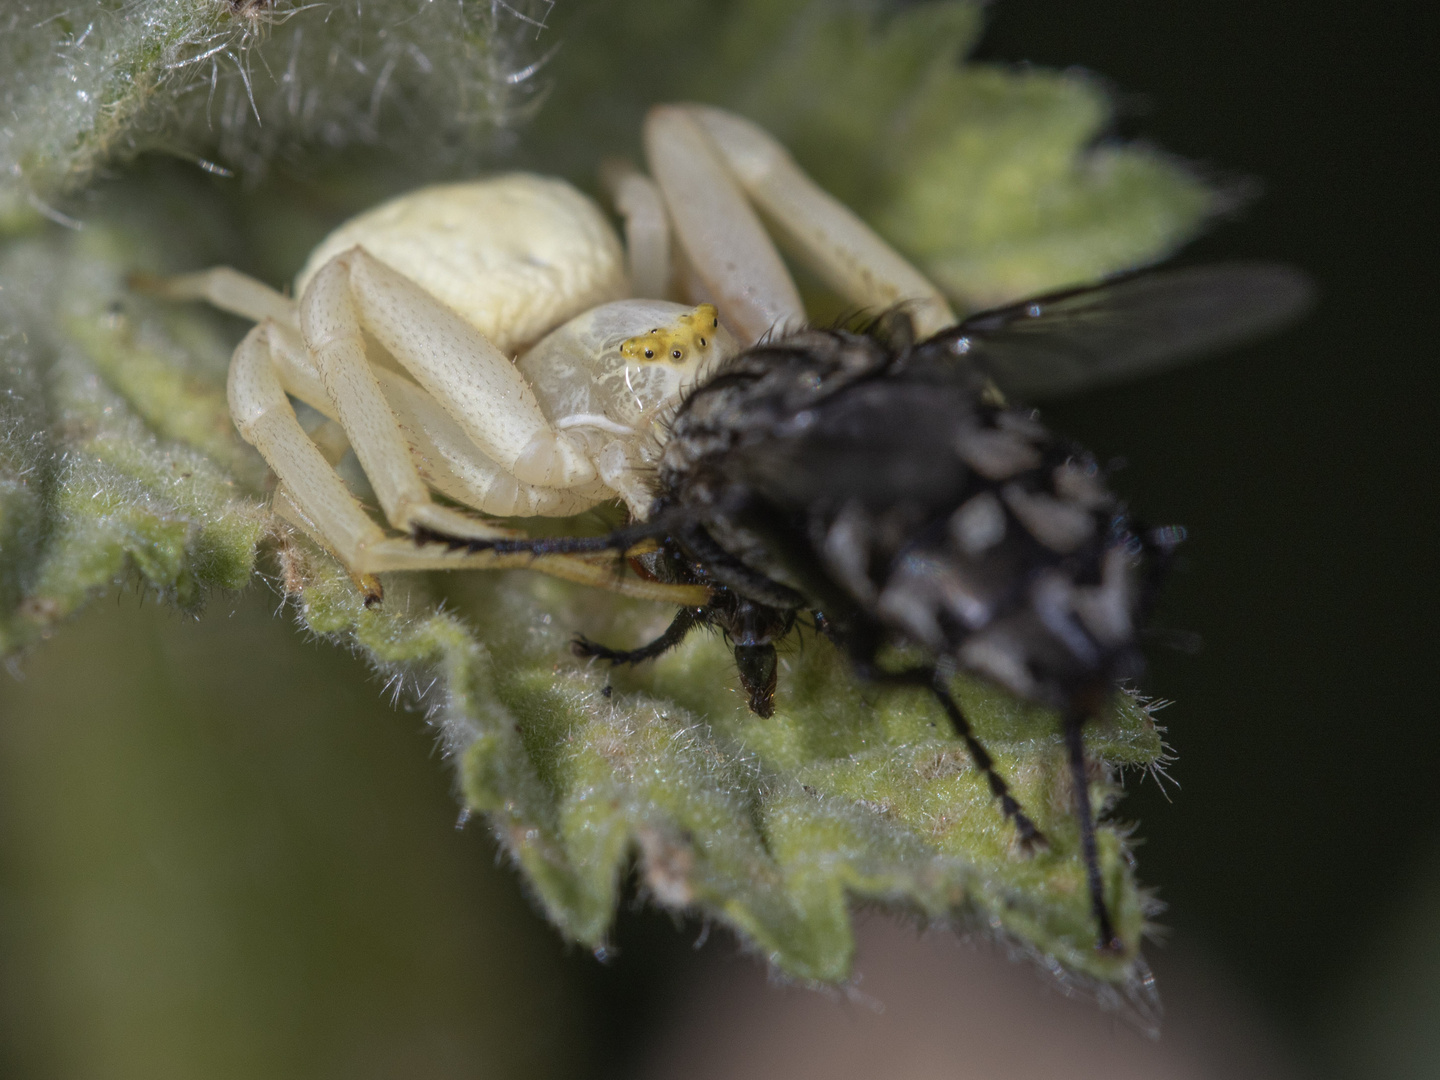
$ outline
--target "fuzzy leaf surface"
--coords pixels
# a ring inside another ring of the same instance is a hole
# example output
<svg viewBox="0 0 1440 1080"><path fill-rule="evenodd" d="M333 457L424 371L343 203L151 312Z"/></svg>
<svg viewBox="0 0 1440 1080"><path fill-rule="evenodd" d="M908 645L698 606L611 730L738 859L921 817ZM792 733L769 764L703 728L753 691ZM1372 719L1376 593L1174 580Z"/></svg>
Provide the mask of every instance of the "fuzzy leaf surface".
<svg viewBox="0 0 1440 1080"><path fill-rule="evenodd" d="M304 169L351 146L384 147L392 173L398 161L440 172L474 169L485 156L513 140L513 130L538 104L537 30L550 6L545 0L520 0L502 5L467 0L438 4L422 0L350 0L318 4L281 0L12 0L0 17L0 191L0 231L43 215L59 221L84 219L85 203L72 198L101 166L151 150L195 161L214 173L239 172L253 181L277 162Z"/></svg>
<svg viewBox="0 0 1440 1080"><path fill-rule="evenodd" d="M576 631L631 642L662 629L671 612L520 572L466 576L446 582L447 612L435 613L410 586L388 578L386 604L367 610L344 571L298 542L287 548L287 573L310 629L351 638L403 679L412 664L439 669L440 684L418 684L459 763L465 804L488 815L549 914L569 937L602 947L634 857L643 891L660 906L693 911L726 924L782 971L805 980L837 983L848 974L853 945L847 908L858 898L943 920L960 916L1056 962L1080 984L1126 986L1131 982L1147 905L1115 828L1102 829L1102 865L1126 955L1096 953L1057 719L976 682L959 683L959 693L980 734L1053 846L1033 856L1021 852L982 780L926 693L878 693L857 683L831 645L814 637L793 643L782 664L776 716L762 720L745 709L725 644L702 634L649 668L622 672L571 658L567 644ZM1163 752L1153 719L1132 699L1122 696L1114 713L1088 733L1090 751L1113 765L1148 766ZM1115 793L1102 782L1097 799Z"/></svg>
<svg viewBox="0 0 1440 1080"><path fill-rule="evenodd" d="M145 240L124 228L97 224L80 234L56 229L0 248L0 580L0 653L10 653L50 633L61 619L119 581L136 581L187 610L198 610L207 588L239 589L249 583L267 514L256 498L265 477L263 462L236 437L225 404L223 379L229 348L211 319L193 312L158 309L131 298L124 286L124 271Z"/></svg>

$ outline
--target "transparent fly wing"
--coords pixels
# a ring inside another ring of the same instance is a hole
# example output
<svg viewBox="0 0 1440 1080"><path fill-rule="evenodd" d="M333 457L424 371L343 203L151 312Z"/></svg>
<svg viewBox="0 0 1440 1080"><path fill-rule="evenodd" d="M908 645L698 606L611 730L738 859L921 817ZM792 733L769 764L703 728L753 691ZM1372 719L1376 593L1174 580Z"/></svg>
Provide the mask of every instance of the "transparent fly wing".
<svg viewBox="0 0 1440 1080"><path fill-rule="evenodd" d="M1023 400L1052 398L1170 368L1275 331L1301 316L1313 301L1313 288L1307 276L1290 266L1267 263L1229 263L1138 274L1087 287L1059 292L973 315L945 334L985 369L1005 392Z"/></svg>

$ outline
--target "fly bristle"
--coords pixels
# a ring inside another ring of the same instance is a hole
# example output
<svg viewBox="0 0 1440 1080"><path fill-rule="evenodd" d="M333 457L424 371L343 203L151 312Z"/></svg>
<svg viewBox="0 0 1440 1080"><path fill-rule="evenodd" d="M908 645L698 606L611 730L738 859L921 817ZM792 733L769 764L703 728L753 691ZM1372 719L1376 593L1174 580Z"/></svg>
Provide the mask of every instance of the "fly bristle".
<svg viewBox="0 0 1440 1080"><path fill-rule="evenodd" d="M463 550L470 555L492 548L494 542L480 539L459 537L426 527L417 525L412 527L410 535L412 542L418 547L443 545L449 554Z"/></svg>

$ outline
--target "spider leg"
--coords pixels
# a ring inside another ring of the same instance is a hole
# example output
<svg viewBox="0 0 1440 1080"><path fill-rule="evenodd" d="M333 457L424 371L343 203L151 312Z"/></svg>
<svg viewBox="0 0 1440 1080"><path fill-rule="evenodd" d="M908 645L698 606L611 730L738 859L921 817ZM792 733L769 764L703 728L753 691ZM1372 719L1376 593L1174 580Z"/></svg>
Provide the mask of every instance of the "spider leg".
<svg viewBox="0 0 1440 1080"><path fill-rule="evenodd" d="M301 427L273 365L269 337L274 324L267 321L257 325L244 338L233 355L228 378L228 398L231 415L242 437L256 447L326 546L333 550L351 568L369 595L379 599L379 583L365 581L360 570L366 550L384 539L384 533L365 513L323 454Z"/></svg>
<svg viewBox="0 0 1440 1080"><path fill-rule="evenodd" d="M527 568L586 585L603 588L636 598L683 604L703 604L709 598L706 589L619 577L611 560L594 561L563 554L537 557L530 553L453 553L444 548L418 548L409 540L391 539L372 521L298 421L277 372L272 345L283 332L268 320L251 329L235 352L229 374L229 407L242 437L257 448L283 484L276 501L276 510L345 562L372 601L380 599L380 587L372 574L392 570Z"/></svg>
<svg viewBox="0 0 1440 1080"><path fill-rule="evenodd" d="M228 397L231 414L242 437L255 446L281 481L284 496L277 501L277 509L337 555L350 568L367 592L378 600L378 584L368 577L382 570L432 568L407 562L401 555L414 546L407 541L394 541L369 517L297 419L277 370L275 344L284 333L268 320L255 326L244 338L232 358L228 380ZM604 568L585 566L572 571L588 580L605 574Z"/></svg>
<svg viewBox="0 0 1440 1080"><path fill-rule="evenodd" d="M634 445L618 438L605 444L594 458L601 480L608 490L603 499L618 494L626 504L632 516L638 519L645 517L654 501L654 493L645 476L647 465Z"/></svg>
<svg viewBox="0 0 1440 1080"><path fill-rule="evenodd" d="M747 345L774 329L803 326L806 316L799 294L775 247L709 138L684 106L659 106L650 111L643 128L647 163L662 192L687 263L696 272L707 295Z"/></svg>
<svg viewBox="0 0 1440 1080"><path fill-rule="evenodd" d="M617 574L614 561L565 555L499 554L491 551L461 552L441 544L418 546L410 539L397 539L374 533L365 545L344 547L344 536L336 537L333 522L314 512L315 501L305 503L282 482L274 498L275 513L343 560L367 595L367 604L381 600L382 592L375 574L390 571L472 570L523 569L594 588L604 589L632 599L693 606L708 602L709 591L699 586L675 585Z"/></svg>
<svg viewBox="0 0 1440 1080"><path fill-rule="evenodd" d="M373 371L411 449L411 457L429 485L458 502L494 516L565 516L583 511L610 494L601 484L575 489L561 489L521 483L482 452L428 393L401 373L372 365ZM297 333L275 325L269 336L273 363L286 391L336 421L339 414L326 392L318 369L308 355Z"/></svg>
<svg viewBox="0 0 1440 1080"><path fill-rule="evenodd" d="M323 322L322 304L337 312L347 303L356 318L444 409L482 451L521 481L566 489L594 481L597 472L577 436L552 428L528 383L513 362L472 325L409 278L356 247L335 257L309 284L302 302L302 321L312 353L330 347L325 335L338 332ZM313 301L327 271L331 274L330 290L335 290L343 279L350 293L342 298L332 291Z"/></svg>
<svg viewBox="0 0 1440 1080"><path fill-rule="evenodd" d="M843 297L864 309L885 310L904 303L922 339L956 323L955 315L940 290L871 229L856 214L824 190L798 166L785 148L760 126L731 113L705 106L686 106L686 111L703 129L745 191L780 234L782 242Z"/></svg>
<svg viewBox="0 0 1440 1080"><path fill-rule="evenodd" d="M632 163L619 157L602 162L600 173L601 183L623 220L632 293L638 297L662 299L670 297L671 266L670 261L670 227L662 196L656 184L638 171Z"/></svg>
<svg viewBox="0 0 1440 1080"><path fill-rule="evenodd" d="M593 657L607 661L613 665L635 665L658 657L681 644L691 631L704 622L698 608L686 607L679 610L671 624L662 634L650 642L635 649L627 650L612 649L579 635L572 643L572 651L579 657Z"/></svg>
<svg viewBox="0 0 1440 1080"><path fill-rule="evenodd" d="M1123 952L1123 945L1116 936L1104 897L1103 884L1100 870L1094 820L1089 794L1089 783L1085 760L1082 728L1085 718L1084 711L1073 708L1067 711L1064 721L1064 735L1067 748L1080 827L1082 855L1084 861L1092 911L1098 927L1098 946L1101 951L1117 953Z"/></svg>
<svg viewBox="0 0 1440 1080"><path fill-rule="evenodd" d="M705 585L682 585L622 576L624 563L613 556L654 551L653 538L671 531L676 521L666 514L653 519L598 537L526 537L513 534L500 538L472 539L419 528L413 536L418 546L407 555L397 546L384 548L384 569L452 568L469 569L529 568L579 583L607 589L632 597L668 602L684 607L705 606L712 596ZM446 566L416 565L413 560L442 551Z"/></svg>
<svg viewBox="0 0 1440 1080"><path fill-rule="evenodd" d="M460 536L491 537L509 533L462 513L435 504L412 459L410 448L367 358L360 323L351 294L347 266L341 256L326 264L312 279L301 302L301 324L307 352L319 374L326 396L341 424L390 523L405 532L424 527Z"/></svg>
<svg viewBox="0 0 1440 1080"><path fill-rule="evenodd" d="M630 598L687 606L703 605L709 598L709 591L702 586L669 584L620 573L615 560L563 554L534 555L527 552L505 554L493 551L466 552L439 545L416 545L410 540L387 539L366 553L366 565L377 571L400 570L486 570L519 569L532 570L563 580L616 593Z"/></svg>
<svg viewBox="0 0 1440 1080"><path fill-rule="evenodd" d="M268 318L283 326L298 330L298 309L295 301L257 280L228 267L221 267L161 279L147 274L134 274L128 283L132 289L172 300L205 300L218 309L258 322Z"/></svg>

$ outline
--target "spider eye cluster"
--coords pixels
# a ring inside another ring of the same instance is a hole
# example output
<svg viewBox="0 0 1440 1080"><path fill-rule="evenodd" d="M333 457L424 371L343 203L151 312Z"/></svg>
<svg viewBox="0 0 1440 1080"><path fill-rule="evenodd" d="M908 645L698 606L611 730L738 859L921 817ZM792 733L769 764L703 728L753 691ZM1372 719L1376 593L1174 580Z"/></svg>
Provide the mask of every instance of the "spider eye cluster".
<svg viewBox="0 0 1440 1080"><path fill-rule="evenodd" d="M620 345L620 352L627 359L641 362L667 360L676 364L683 364L694 354L708 350L718 327L718 311L713 305L706 303L678 316L669 325L654 328L648 333L627 339Z"/></svg>

